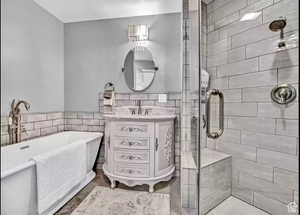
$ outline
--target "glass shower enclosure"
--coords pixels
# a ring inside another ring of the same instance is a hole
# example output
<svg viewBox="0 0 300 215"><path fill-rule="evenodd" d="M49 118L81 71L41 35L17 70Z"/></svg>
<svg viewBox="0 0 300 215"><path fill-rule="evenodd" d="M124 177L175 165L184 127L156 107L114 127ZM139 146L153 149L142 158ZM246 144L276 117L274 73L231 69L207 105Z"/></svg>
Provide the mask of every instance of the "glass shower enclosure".
<svg viewBox="0 0 300 215"><path fill-rule="evenodd" d="M275 215L298 214L298 166L299 158L298 107L299 63L298 46L299 18L298 1L290 0L271 1L265 0L183 0L182 31L183 36L182 69L181 151L181 194L182 214L216 215L233 214L270 214Z"/></svg>

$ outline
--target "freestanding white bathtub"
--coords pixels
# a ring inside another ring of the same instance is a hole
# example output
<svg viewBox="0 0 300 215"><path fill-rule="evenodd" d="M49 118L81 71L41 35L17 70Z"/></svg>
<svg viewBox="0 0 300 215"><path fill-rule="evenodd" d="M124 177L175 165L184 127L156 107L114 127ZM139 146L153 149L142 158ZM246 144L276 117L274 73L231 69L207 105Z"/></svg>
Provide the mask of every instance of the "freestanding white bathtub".
<svg viewBox="0 0 300 215"><path fill-rule="evenodd" d="M68 131L34 139L17 144L1 147L1 215L37 215L37 194L36 173L36 169L34 161L30 159L34 156L57 148L67 144L71 144L78 140L85 140L87 144L87 170L86 177L79 185L74 188L62 199L58 199L56 203L49 208L43 215L53 214L68 201L95 177L95 174L92 169L95 161L102 137L102 133L88 132L78 132Z"/></svg>

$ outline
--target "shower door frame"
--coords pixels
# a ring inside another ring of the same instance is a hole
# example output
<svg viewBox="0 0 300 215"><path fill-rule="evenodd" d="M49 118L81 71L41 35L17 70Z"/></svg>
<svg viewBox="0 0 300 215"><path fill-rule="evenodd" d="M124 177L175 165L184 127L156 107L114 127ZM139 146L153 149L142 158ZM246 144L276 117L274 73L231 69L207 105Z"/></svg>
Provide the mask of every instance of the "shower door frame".
<svg viewBox="0 0 300 215"><path fill-rule="evenodd" d="M202 57L201 53L202 47L201 43L202 39L202 0L194 0L197 1L198 7L198 58L198 63L199 61L198 68L198 73L199 71L198 80L198 123L197 130L198 128L197 145L198 145L197 152L197 159L198 157L197 164L198 164L197 168L197 204L197 214L200 215L201 210L200 195L201 190L200 186L201 174L201 144L202 130L200 124L201 126L201 110L202 112L201 103L202 98L201 91L201 81L202 61Z"/></svg>
<svg viewBox="0 0 300 215"><path fill-rule="evenodd" d="M201 0L182 0L182 60L182 81L181 114L181 157L186 152L191 152L191 145L192 143L190 134L191 128L186 128L186 123L191 123L193 106L192 108L192 94L191 90L190 85L193 79L191 77L193 72L198 72L198 82L195 86L194 89L197 94L194 99L198 100L198 105L196 101L196 106L198 106L197 112L193 111L195 115L198 115L196 133L197 131L196 142L196 147L194 150L196 156L193 158L197 166L194 170L196 175L195 184L196 188L195 199L195 207L189 208L198 214L200 214L200 174L201 160L200 156L201 152L200 142L202 133L200 123L201 125L201 110L202 112L201 103L201 74L202 62L201 57L202 57L201 53L202 49L201 42L201 18L202 14L201 9ZM197 56L195 56L196 61L198 61L198 65L196 71L191 69L191 61L190 63L192 47L191 37L195 38L198 44ZM191 33L191 12L192 10L190 2L192 1L197 4L195 4L197 12L195 19L196 25L196 30L192 36ZM183 210L183 203L182 201L183 197L183 185L181 179L181 205ZM184 176L182 171L180 176ZM181 166L181 172L183 169Z"/></svg>

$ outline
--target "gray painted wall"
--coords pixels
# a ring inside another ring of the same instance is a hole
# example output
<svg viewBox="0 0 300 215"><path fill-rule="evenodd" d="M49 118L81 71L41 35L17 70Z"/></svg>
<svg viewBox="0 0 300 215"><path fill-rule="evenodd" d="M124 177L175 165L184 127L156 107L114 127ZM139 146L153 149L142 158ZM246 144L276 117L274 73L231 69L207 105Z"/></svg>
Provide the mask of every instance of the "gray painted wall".
<svg viewBox="0 0 300 215"><path fill-rule="evenodd" d="M98 93L102 91L106 82L110 81L114 83L118 92L131 92L125 83L124 76L121 71L122 66L127 53L134 45L128 41L127 34L127 30L128 24L150 24L150 40L144 44L149 48L159 69L152 86L145 92L174 91L180 91L181 88L180 63L181 56L180 51L181 19L180 14L169 14L165 15L136 17L118 19L91 21L65 24L65 110L70 111L98 111Z"/></svg>
<svg viewBox="0 0 300 215"><path fill-rule="evenodd" d="M64 111L64 38L63 23L45 11L31 0L1 0L1 115L6 115L9 111L9 104L13 98L20 99L25 99L31 103L31 112Z"/></svg>

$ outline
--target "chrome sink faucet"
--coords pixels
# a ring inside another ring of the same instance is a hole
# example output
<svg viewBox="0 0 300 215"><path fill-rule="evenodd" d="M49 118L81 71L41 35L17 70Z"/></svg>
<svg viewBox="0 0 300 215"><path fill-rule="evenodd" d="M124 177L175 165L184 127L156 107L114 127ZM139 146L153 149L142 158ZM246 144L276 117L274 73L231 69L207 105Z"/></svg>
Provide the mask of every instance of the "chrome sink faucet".
<svg viewBox="0 0 300 215"><path fill-rule="evenodd" d="M137 100L136 103L138 107L138 109L137 114L140 115L142 114L141 101L142 100Z"/></svg>
<svg viewBox="0 0 300 215"><path fill-rule="evenodd" d="M15 103L15 99L14 99L11 104L11 109L9 115L9 125L8 129L9 135L9 142L10 144L17 143L21 141L21 132L26 130L23 128L21 126L21 114L20 105L23 104L26 110L29 111L30 108L30 104L27 102L23 100L18 101L16 105Z"/></svg>

